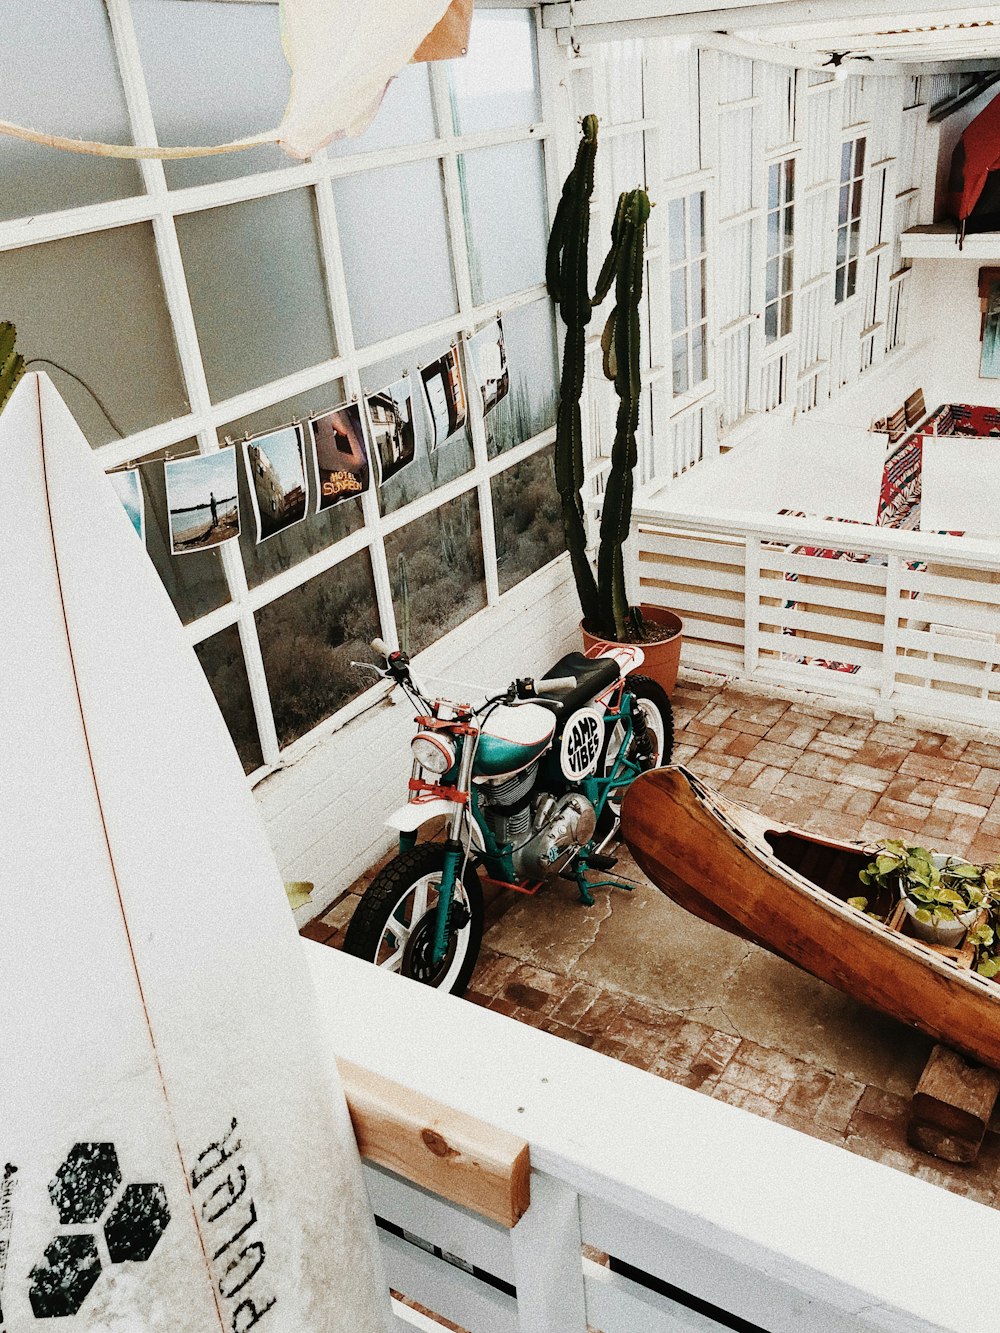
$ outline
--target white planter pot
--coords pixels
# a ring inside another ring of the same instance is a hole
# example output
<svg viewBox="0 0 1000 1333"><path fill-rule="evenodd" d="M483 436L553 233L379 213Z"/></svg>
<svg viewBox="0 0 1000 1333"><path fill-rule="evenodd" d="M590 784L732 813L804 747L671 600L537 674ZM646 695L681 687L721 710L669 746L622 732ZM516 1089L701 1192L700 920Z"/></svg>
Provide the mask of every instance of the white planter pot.
<svg viewBox="0 0 1000 1333"><path fill-rule="evenodd" d="M973 925L981 910L978 905L957 916L954 921L922 922L915 918L920 906L903 894L905 909L911 920L913 932L920 938L930 943L947 947L958 947L966 931ZM938 869L944 868L949 862L960 863L959 859L942 854L934 853L931 859Z"/></svg>

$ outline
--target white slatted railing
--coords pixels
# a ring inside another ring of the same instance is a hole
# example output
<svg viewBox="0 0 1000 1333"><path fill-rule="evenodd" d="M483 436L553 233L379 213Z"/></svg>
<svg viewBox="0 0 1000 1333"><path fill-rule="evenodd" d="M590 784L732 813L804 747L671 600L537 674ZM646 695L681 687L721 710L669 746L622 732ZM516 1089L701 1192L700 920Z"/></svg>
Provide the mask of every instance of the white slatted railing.
<svg viewBox="0 0 1000 1333"><path fill-rule="evenodd" d="M764 681L872 700L882 716L900 710L983 725L1000 726L1000 551L992 543L813 519L747 516L729 519L666 514L657 523L648 511L637 518L638 592L641 600L671 607L686 620L684 660L692 666L721 669ZM820 551L845 552L836 559Z"/></svg>
<svg viewBox="0 0 1000 1333"><path fill-rule="evenodd" d="M378 970L321 945L305 944L315 984L321 1033L331 1052L420 1096L436 1098L502 1135L523 1137L530 1151L530 1202L510 1229L479 1216L382 1169L366 1168L373 1211L379 1219L388 1282L397 1292L470 1333L709 1333L722 1329L784 1333L933 1333L972 1333L982 1327L982 1292L967 1274L990 1271L1000 1244L1000 1213L912 1177L494 1013ZM915 1224L921 1235L943 1236L962 1264L927 1264L925 1247L913 1242ZM442 1325L396 1303L397 1328L434 1331ZM649 940L670 967L670 941Z"/></svg>

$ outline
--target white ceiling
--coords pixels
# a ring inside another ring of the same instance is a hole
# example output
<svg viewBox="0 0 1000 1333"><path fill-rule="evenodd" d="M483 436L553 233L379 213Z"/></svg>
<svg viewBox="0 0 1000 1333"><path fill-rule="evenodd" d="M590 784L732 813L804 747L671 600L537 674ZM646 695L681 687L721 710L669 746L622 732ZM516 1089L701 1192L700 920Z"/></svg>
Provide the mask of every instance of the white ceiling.
<svg viewBox="0 0 1000 1333"><path fill-rule="evenodd" d="M919 0L915 8L887 13L884 0L728 0L576 0L572 7L567 0L543 2L544 23L568 35L571 18L578 33L599 41L639 33L720 37L738 51L745 44L758 48L761 57L809 67L841 62L852 72L882 74L905 72L952 72L1000 68L1000 5L972 5L934 0Z"/></svg>

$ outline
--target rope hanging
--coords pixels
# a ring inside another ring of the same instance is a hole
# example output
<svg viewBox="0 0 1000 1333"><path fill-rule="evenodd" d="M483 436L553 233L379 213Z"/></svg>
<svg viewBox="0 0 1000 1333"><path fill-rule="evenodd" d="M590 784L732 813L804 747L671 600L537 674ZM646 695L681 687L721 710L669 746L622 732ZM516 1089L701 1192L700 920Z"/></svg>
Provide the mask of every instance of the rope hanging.
<svg viewBox="0 0 1000 1333"><path fill-rule="evenodd" d="M204 157L245 150L265 144L279 143L279 132L277 128L248 138L219 145L162 147L112 144L75 139L37 131L9 122L0 120L0 133L26 141L67 151L101 157L133 160L140 159L165 159L172 160Z"/></svg>

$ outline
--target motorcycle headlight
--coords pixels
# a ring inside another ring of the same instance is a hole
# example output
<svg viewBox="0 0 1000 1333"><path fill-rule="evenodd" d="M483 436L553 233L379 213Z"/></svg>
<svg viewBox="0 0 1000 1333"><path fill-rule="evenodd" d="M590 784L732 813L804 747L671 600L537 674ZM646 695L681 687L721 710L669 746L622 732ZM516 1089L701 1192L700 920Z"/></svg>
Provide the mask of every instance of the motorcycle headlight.
<svg viewBox="0 0 1000 1333"><path fill-rule="evenodd" d="M414 736L411 742L411 749L415 759L427 771L436 775L442 775L454 765L456 758L456 748L451 739L438 733L421 731Z"/></svg>

